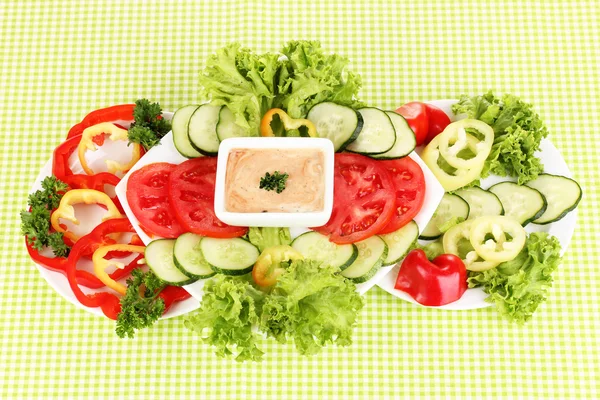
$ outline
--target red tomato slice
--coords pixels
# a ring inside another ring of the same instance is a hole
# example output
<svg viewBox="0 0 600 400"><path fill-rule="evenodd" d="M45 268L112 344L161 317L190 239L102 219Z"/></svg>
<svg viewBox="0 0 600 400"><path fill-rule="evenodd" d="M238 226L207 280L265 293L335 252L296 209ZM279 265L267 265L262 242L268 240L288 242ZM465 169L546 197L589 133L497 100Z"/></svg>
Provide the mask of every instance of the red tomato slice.
<svg viewBox="0 0 600 400"><path fill-rule="evenodd" d="M247 228L227 225L219 220L214 213L214 197L217 162L217 157L201 157L194 159L188 160L179 165L172 173L169 180L169 200L177 218L187 231L214 238L230 238L242 236L247 232Z"/></svg>
<svg viewBox="0 0 600 400"><path fill-rule="evenodd" d="M342 153L336 153L335 157L334 180L334 204L331 218L326 225L312 229L323 234L330 235L330 240L335 243L341 244L357 242L368 238L378 233L388 222L392 216L395 204L394 191L394 186L390 176L380 162L358 154Z"/></svg>
<svg viewBox="0 0 600 400"><path fill-rule="evenodd" d="M426 190L424 175L419 165L409 157L405 157L400 159L378 161L389 173L395 186L395 211L392 217L384 228L378 233L382 234L394 232L402 227L412 220L419 212L423 204Z"/></svg>
<svg viewBox="0 0 600 400"><path fill-rule="evenodd" d="M165 163L156 163L147 165L131 174L127 184L127 199L133 213L142 226L145 232L166 238L176 238L185 231L176 218L169 202L168 191L168 186L169 176L176 167L176 165Z"/></svg>
<svg viewBox="0 0 600 400"><path fill-rule="evenodd" d="M403 116L415 134L416 141L416 145L421 145L425 140L427 136L429 127L428 126L428 122L427 111L424 103L418 102L409 102L397 109L396 112Z"/></svg>
<svg viewBox="0 0 600 400"><path fill-rule="evenodd" d="M425 104L427 114L428 122L428 131L425 143L429 143L432 139L444 130L451 122L449 117L444 111L437 107L429 104Z"/></svg>

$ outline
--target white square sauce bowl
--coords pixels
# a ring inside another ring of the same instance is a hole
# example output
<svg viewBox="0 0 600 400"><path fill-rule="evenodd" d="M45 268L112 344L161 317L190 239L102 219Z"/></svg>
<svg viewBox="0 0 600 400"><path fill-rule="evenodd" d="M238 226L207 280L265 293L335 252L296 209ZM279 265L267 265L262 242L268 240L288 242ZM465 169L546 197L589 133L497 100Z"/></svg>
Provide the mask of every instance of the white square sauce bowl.
<svg viewBox="0 0 600 400"><path fill-rule="evenodd" d="M328 139L295 137L290 138L280 137L245 137L227 139L221 142L218 153L214 207L217 218L227 224L235 226L278 227L314 227L324 225L330 218L333 206L334 170L334 150L332 142ZM260 186L267 173L272 177L277 172L276 176L287 174L285 179L279 178L278 182L284 182L280 188Z"/></svg>

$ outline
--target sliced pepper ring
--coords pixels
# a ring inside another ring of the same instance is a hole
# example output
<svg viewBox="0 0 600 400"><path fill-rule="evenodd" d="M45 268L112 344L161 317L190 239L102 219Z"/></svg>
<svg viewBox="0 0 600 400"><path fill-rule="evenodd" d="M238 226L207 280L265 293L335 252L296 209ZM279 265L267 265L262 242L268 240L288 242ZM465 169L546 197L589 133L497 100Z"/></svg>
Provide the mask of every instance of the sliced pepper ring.
<svg viewBox="0 0 600 400"><path fill-rule="evenodd" d="M98 149L97 145L94 141L95 137L106 134L110 134L109 139L113 141L128 141L128 131L108 122L104 122L88 127L83 131L81 139L78 146L78 158L86 174L91 175L96 174L89 166L85 157L86 151L95 151ZM118 172L126 172L130 170L141 157L141 144L133 143L132 157L130 161L124 164L118 162L114 160L108 159L105 161L108 168L108 172L114 174Z"/></svg>
<svg viewBox="0 0 600 400"><path fill-rule="evenodd" d="M74 204L99 204L106 207L107 211L101 221L117 218L121 218L122 216L119 210L108 195L99 191L91 189L74 189L66 192L61 200L58 208L51 214L51 226L58 232L62 232L66 238L74 242L80 239L80 236L66 230L60 223L59 219L62 218L71 222L76 225L80 223L75 216Z"/></svg>
<svg viewBox="0 0 600 400"><path fill-rule="evenodd" d="M95 275L99 278L98 279L108 287L123 295L126 295L126 286L112 279L106 271L109 266L114 266L120 269L125 268L125 264L114 260L109 260L105 258L108 253L114 251L137 253L144 254L145 246L138 246L127 244L111 244L113 245L103 246L95 250L92 257Z"/></svg>
<svg viewBox="0 0 600 400"><path fill-rule="evenodd" d="M443 187L445 191L452 191L460 188L470 183L479 177L484 165L483 161L478 167L466 169L457 169L454 174L448 173L438 165L438 160L441 156L439 148L439 134L426 146L421 155L421 157ZM475 152L474 148L477 146L478 140L469 134L466 134L467 146Z"/></svg>
<svg viewBox="0 0 600 400"><path fill-rule="evenodd" d="M471 228L475 220L468 220L456 225L450 229L444 234L442 242L443 242L444 253L460 256L458 246L461 239L466 239L470 241L471 232ZM463 261L467 270L474 271L483 271L491 269L497 266L499 263L481 259L477 252L474 250L467 253Z"/></svg>
<svg viewBox="0 0 600 400"><path fill-rule="evenodd" d="M439 145L439 150L440 154L446 161L451 166L458 169L463 169L476 168L483 165L491 150L494 140L494 132L492 128L484 122L473 119L465 119L449 124L442 133L437 136ZM469 159L465 159L458 157L458 153L462 150L468 148L476 155ZM484 139L480 141L467 133L465 129L474 129L484 136ZM450 145L451 141L454 144Z"/></svg>
<svg viewBox="0 0 600 400"><path fill-rule="evenodd" d="M281 264L283 262L290 262L296 260L303 259L303 255L292 247L287 245L278 245L276 246L268 247L261 253L256 262L252 271L253 278L256 284L263 287L274 286L278 278L285 270Z"/></svg>
<svg viewBox="0 0 600 400"><path fill-rule="evenodd" d="M527 234L525 230L518 221L507 216L484 216L473 220L470 230L470 242L473 247L479 256L485 260L498 263L513 260L518 255L525 245ZM510 241L506 234L510 235Z"/></svg>
<svg viewBox="0 0 600 400"><path fill-rule="evenodd" d="M286 130L298 129L302 127L306 127L308 136L311 137L317 137L316 129L313 123L307 119L292 119L284 110L277 108L272 108L263 117L261 121L260 128L261 136L266 137L272 137L276 136L271 124L276 114L280 119L284 129Z"/></svg>

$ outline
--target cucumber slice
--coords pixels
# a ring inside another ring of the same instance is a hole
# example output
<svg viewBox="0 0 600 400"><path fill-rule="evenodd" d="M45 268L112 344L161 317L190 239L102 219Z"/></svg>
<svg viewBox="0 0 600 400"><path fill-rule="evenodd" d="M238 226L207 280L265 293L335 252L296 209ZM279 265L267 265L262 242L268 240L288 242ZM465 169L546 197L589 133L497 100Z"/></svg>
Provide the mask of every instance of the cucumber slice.
<svg viewBox="0 0 600 400"><path fill-rule="evenodd" d="M530 222L542 216L547 208L547 202L543 195L537 190L526 186L522 186L512 182L501 182L487 189L497 196L502 204L506 216L512 217L519 221L523 227Z"/></svg>
<svg viewBox="0 0 600 400"><path fill-rule="evenodd" d="M425 240L433 240L441 236L444 233L438 228L442 225L457 217L465 220L469 217L470 209L469 205L465 200L458 196L453 194L445 193L433 216L421 234L419 238Z"/></svg>
<svg viewBox="0 0 600 400"><path fill-rule="evenodd" d="M396 140L392 148L384 153L375 155L372 157L379 159L391 159L404 157L411 153L416 148L416 139L414 133L402 115L392 111L386 111L386 113L390 119L394 127L396 134Z"/></svg>
<svg viewBox="0 0 600 400"><path fill-rule="evenodd" d="M356 243L359 253L356 259L348 268L341 272L341 275L349 279L355 283L362 283L367 281L373 277L381 267L388 254L388 246L382 238L377 235Z"/></svg>
<svg viewBox="0 0 600 400"><path fill-rule="evenodd" d="M537 190L542 193L548 204L544 213L532 222L541 225L555 222L561 219L576 207L582 198L582 192L581 188L577 182L567 177L548 174L541 174L535 179L525 185Z"/></svg>
<svg viewBox="0 0 600 400"><path fill-rule="evenodd" d="M201 252L204 258L215 272L230 275L243 275L252 271L254 265L259 255L258 249L249 242L241 238L221 239L205 237L200 242L200 246Z"/></svg>
<svg viewBox="0 0 600 400"><path fill-rule="evenodd" d="M307 117L315 126L318 137L328 139L332 141L336 152L341 151L358 137L363 125L363 120L361 115L352 108L344 106L331 102L323 102L312 107L308 113Z"/></svg>
<svg viewBox="0 0 600 400"><path fill-rule="evenodd" d="M216 274L215 273L203 257L199 246L202 236L192 233L185 233L178 237L175 242L174 249L174 262L176 267L184 274L191 278L202 279L208 278Z"/></svg>
<svg viewBox="0 0 600 400"><path fill-rule="evenodd" d="M291 245L295 250L299 251L302 255L308 259L319 261L326 264L340 268L340 270L344 270L350 266L356 259L358 255L358 248L353 244L344 244L340 245L329 241L328 237L317 232L311 231L303 234L294 239Z"/></svg>
<svg viewBox="0 0 600 400"><path fill-rule="evenodd" d="M219 140L216 133L216 127L219 120L219 115L221 106L213 106L209 104L202 105L191 115L188 126L188 136L192 146L195 150L205 155L210 156L217 155L219 146Z"/></svg>
<svg viewBox="0 0 600 400"><path fill-rule="evenodd" d="M171 285L178 286L186 285L197 280L196 278L191 278L182 273L175 265L174 260L174 250L175 240L171 239L162 239L153 241L146 247L144 256L147 264L154 274L162 280Z"/></svg>
<svg viewBox="0 0 600 400"><path fill-rule="evenodd" d="M363 119L363 126L359 136L345 148L349 151L366 155L385 153L391 149L395 143L396 139L396 133L389 116L382 110L375 108L363 108L358 110Z"/></svg>
<svg viewBox="0 0 600 400"><path fill-rule="evenodd" d="M188 105L178 109L173 116L172 121L173 142L178 152L186 158L194 158L202 156L201 153L194 149L189 139L188 132L188 127L191 116L200 106L198 105Z"/></svg>
<svg viewBox="0 0 600 400"><path fill-rule="evenodd" d="M454 192L454 194L458 195L469 204L470 209L468 219L474 219L483 216L491 216L504 215L504 209L500 200L494 193L487 191L477 186L460 189Z"/></svg>
<svg viewBox="0 0 600 400"><path fill-rule="evenodd" d="M413 245L416 242L419 235L419 231L418 226L415 221L411 221L406 225L394 232L388 234L380 235L388 247L388 253L383 262L384 266L394 265L404 258L408 251Z"/></svg>
<svg viewBox="0 0 600 400"><path fill-rule="evenodd" d="M216 133L219 141L222 141L228 138L244 137L257 136L257 133L252 134L249 130L235 123L235 115L231 112L227 106L223 106L219 113L219 118L218 122L216 126Z"/></svg>

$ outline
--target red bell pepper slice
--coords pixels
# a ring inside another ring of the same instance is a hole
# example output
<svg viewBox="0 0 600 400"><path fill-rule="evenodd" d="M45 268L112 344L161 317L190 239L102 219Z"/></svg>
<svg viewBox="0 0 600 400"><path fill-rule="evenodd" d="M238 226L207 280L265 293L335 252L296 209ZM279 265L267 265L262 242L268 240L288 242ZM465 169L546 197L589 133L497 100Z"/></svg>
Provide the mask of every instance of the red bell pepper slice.
<svg viewBox="0 0 600 400"><path fill-rule="evenodd" d="M134 122L133 112L135 108L135 104L122 104L100 109L91 112L82 119L82 121L72 127L69 132L67 138L68 139L81 134L87 127L104 122L117 122L121 121L126 122Z"/></svg>
<svg viewBox="0 0 600 400"><path fill-rule="evenodd" d="M167 312L174 303L180 301L187 299L192 296L186 290L180 287L174 286L167 286L161 291L159 295L163 300L165 305L164 312Z"/></svg>
<svg viewBox="0 0 600 400"><path fill-rule="evenodd" d="M52 168L53 174L58 179L68 184L71 189L92 189L104 192L104 184L115 186L120 182L120 178L113 174L106 172L102 172L94 175L80 174L74 174L69 165L69 158L73 152L77 149L82 135L78 135L67 140L57 147L54 151ZM116 195L110 199L122 213L123 209Z"/></svg>
<svg viewBox="0 0 600 400"><path fill-rule="evenodd" d="M459 257L449 254L444 254L437 257L432 262L428 260L424 251L419 248L410 252L403 261L394 287L411 295L418 303L428 306L440 306L459 300L467 289L467 273L464 263Z"/></svg>

